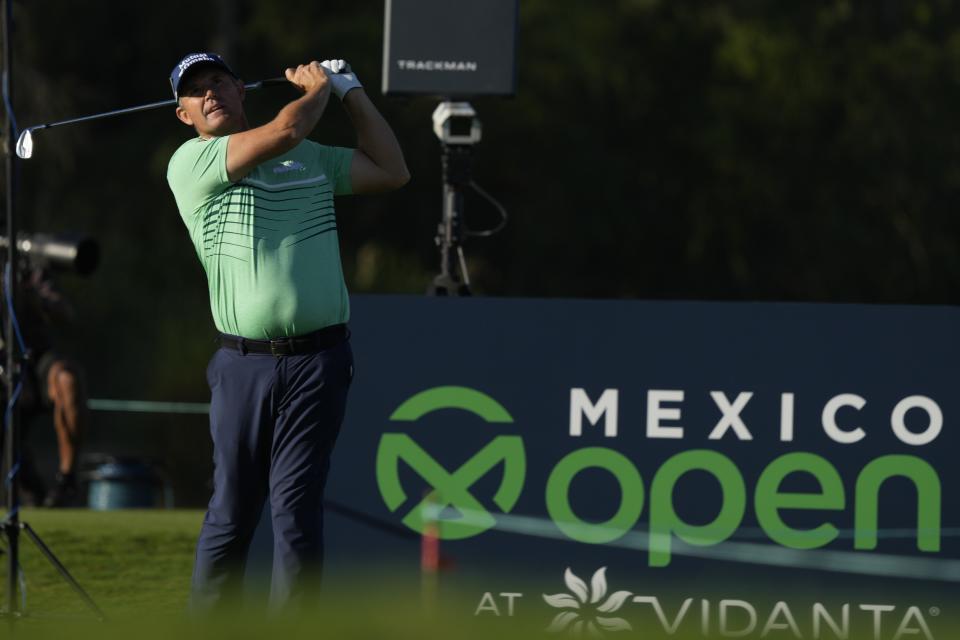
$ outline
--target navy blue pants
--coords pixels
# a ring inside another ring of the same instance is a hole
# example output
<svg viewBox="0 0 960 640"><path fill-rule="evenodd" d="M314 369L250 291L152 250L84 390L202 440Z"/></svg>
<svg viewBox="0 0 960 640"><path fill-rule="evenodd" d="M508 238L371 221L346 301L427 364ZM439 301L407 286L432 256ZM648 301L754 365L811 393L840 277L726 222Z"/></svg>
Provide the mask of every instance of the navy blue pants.
<svg viewBox="0 0 960 640"><path fill-rule="evenodd" d="M211 393L210 425L214 448L214 488L197 545L193 582L192 606L202 610L233 599L241 589L247 553L266 498L270 500L274 540L271 601L276 604L294 604L318 588L323 552L323 519L322 500L332 452L342 421L354 367L349 341L316 353L276 357L221 348L214 354L206 371Z"/></svg>

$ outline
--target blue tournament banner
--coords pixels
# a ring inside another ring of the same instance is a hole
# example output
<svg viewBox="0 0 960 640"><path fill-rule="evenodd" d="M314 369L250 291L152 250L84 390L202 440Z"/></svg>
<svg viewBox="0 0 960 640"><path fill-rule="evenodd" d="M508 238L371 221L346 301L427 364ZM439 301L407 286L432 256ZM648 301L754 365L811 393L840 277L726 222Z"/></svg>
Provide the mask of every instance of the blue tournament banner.
<svg viewBox="0 0 960 640"><path fill-rule="evenodd" d="M327 498L356 512L349 518L331 512L327 522L329 577L385 565L414 572L419 561L419 534L436 533L447 568L440 580L476 596L463 616L540 616L550 630L624 635L641 626L674 634L816 638L941 638L960 591L960 493L958 487L960 356L960 312L957 308L802 304L430 298L395 296L353 296L352 325L356 372L346 421L334 457Z"/></svg>

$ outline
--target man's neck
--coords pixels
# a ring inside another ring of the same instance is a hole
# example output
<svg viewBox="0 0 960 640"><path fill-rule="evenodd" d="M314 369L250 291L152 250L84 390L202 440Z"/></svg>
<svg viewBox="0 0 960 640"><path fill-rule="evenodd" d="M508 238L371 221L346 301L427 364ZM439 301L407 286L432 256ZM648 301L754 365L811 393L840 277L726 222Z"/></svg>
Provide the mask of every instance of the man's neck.
<svg viewBox="0 0 960 640"><path fill-rule="evenodd" d="M210 140L214 138L223 137L244 131L249 130L249 125L244 114L241 124L237 129L214 133L205 134L197 132L199 137L204 140Z"/></svg>

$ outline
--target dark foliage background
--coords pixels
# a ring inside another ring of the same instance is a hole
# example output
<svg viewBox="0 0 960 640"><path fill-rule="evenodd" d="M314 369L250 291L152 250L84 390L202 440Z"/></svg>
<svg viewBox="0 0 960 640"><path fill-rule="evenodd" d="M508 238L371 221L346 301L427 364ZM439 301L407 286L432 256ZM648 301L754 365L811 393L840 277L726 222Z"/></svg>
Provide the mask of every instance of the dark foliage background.
<svg viewBox="0 0 960 640"><path fill-rule="evenodd" d="M960 10L953 0L834 0L815 2L608 0L582 3L521 0L519 93L515 99L476 99L486 136L477 151L475 179L508 206L512 220L502 234L466 246L475 289L481 295L658 298L955 304L960 283L958 199L960 195L960 139L953 118L960 99ZM170 0L160 3L33 0L15 2L15 106L22 126L164 99L170 67L187 51L217 49L248 79L278 76L285 66L328 57L347 58L397 131L415 178L401 193L338 203L345 270L351 291L423 293L438 263L432 236L441 211L439 149L430 127L432 99L386 100L380 94L383 6L380 0ZM104 253L100 270L87 280L66 275L62 282L80 310L79 321L61 332L62 343L86 363L92 396L205 401L203 370L214 336L203 275L164 179L166 162L189 133L171 109L38 133L35 158L22 165L20 211L24 224L35 231L85 230L98 236ZM347 121L335 100L313 137L321 142L352 144ZM250 95L247 106L254 123L269 118L292 94L279 90ZM469 198L468 219L478 229L495 223L497 216L480 198Z"/></svg>

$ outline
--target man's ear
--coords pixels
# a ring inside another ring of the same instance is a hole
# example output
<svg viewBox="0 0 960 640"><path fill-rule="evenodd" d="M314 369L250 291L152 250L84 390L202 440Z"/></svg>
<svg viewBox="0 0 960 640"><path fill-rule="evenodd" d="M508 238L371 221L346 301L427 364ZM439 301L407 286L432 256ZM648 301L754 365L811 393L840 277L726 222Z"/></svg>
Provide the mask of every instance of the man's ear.
<svg viewBox="0 0 960 640"><path fill-rule="evenodd" d="M194 126L192 119L188 113L183 107L178 105L176 108L176 115L179 120L185 124L190 126Z"/></svg>
<svg viewBox="0 0 960 640"><path fill-rule="evenodd" d="M234 78L234 81L238 87L238 91L240 96L241 102L245 100L245 93L246 91L244 82L238 78Z"/></svg>

